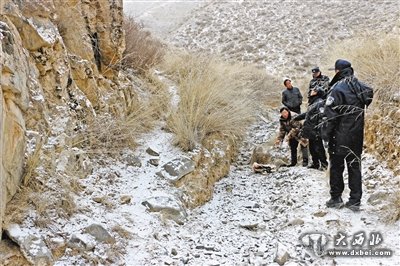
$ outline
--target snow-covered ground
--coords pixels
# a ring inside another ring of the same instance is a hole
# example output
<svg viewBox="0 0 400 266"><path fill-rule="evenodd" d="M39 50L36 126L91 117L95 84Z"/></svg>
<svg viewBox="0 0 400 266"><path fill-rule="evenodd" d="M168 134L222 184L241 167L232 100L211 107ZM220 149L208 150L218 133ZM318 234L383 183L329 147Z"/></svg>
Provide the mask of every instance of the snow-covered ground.
<svg viewBox="0 0 400 266"><path fill-rule="evenodd" d="M172 134L163 130L162 122L152 131L142 136L135 151L125 151L120 159L101 157L91 162L94 172L79 180L82 190L74 198L79 211L68 218L55 220L47 227L38 228L33 220L27 219L21 226L32 234L44 236L50 246L58 245L66 249L62 256L56 259L55 265L278 265L272 261L277 257L280 262L287 260L286 265L400 265L400 222L390 225L385 222L386 213L381 210L383 206L388 205L394 188L399 186L399 178L368 154L363 157L364 192L361 212L355 213L347 209L327 209L324 202L330 197L327 173L302 167L282 168L267 175L255 174L250 169L249 160L253 147L266 141L277 132L278 120L268 122L260 121L251 126L241 147L238 159L231 167L230 174L216 184L214 195L210 202L193 210L186 210L184 224L178 224L159 212L149 212L144 202L156 196L175 200L170 205L179 205L180 191L157 174L164 164L185 154L172 145ZM283 76L295 67L300 74L307 70L308 66L320 63L320 49L327 41L350 37L357 30L368 28L386 31L391 29L398 14L398 4L393 1L347 1L345 6L341 1L322 1L323 10L313 13L318 6L309 1L216 1L212 2L194 1L127 1L132 5L131 10L143 10L133 14L143 20L154 21L161 15L159 22L147 25L166 34L180 27L170 38L172 42L190 49L213 51L230 58L261 63L272 73ZM327 247L331 248L336 236L340 233L346 233L349 245L354 234L364 231L369 241L372 233L380 233L383 240L377 247L391 249L395 253L391 258L371 257L316 257L311 249L305 247L299 238L306 233L324 233L329 239ZM88 227L94 224L101 225L113 239L109 242L96 241L92 235L87 233ZM176 12L177 16L172 18L166 15L168 9L183 7ZM285 145L279 152L290 156ZM157 152L158 156L149 154L148 147ZM196 14L189 18L188 13L194 10ZM171 92L176 91L176 87L171 86ZM344 198L349 194L346 187Z"/></svg>

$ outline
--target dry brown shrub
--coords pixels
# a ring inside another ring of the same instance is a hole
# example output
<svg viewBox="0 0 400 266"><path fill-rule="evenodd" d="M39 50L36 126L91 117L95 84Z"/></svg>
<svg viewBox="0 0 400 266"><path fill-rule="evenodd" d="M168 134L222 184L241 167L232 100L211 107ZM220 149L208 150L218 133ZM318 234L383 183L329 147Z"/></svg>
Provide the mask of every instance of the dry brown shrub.
<svg viewBox="0 0 400 266"><path fill-rule="evenodd" d="M158 40L152 36L150 32L143 29L143 25L136 22L132 16L125 16L124 21L124 27L126 44L126 48L123 54L122 66L132 68L142 73L144 73L152 67L160 63L163 57L164 53L164 48L162 43Z"/></svg>
<svg viewBox="0 0 400 266"><path fill-rule="evenodd" d="M376 36L364 36L344 41L338 44L332 45L329 49L331 52L328 56L327 62L332 62L330 66L331 68L337 58L344 58L349 60L354 68L357 76L364 82L372 86L375 94L374 99L375 104L378 101L387 102L393 101L396 97L399 102L400 66L400 39L398 35L386 35Z"/></svg>
<svg viewBox="0 0 400 266"><path fill-rule="evenodd" d="M235 139L241 138L250 122L254 119L255 107L260 104L258 97L261 91L269 89L262 87L265 81L265 74L251 67L240 64L230 64L217 59L199 55L194 55L183 53L171 53L166 56L163 67L176 83L179 89L180 101L176 110L174 110L168 121L168 125L171 131L175 133L175 143L184 150L190 150L203 141L207 135L217 132L227 135Z"/></svg>

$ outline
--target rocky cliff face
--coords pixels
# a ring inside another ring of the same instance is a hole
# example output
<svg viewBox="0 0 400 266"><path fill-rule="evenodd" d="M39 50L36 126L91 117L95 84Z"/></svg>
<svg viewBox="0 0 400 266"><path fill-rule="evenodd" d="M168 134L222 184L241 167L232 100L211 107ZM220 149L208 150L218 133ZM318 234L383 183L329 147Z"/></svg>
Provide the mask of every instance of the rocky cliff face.
<svg viewBox="0 0 400 266"><path fill-rule="evenodd" d="M0 221L3 221L5 205L17 190L24 175L24 165L26 158L38 143L36 139L45 138L50 139L66 132L67 128L76 130L82 118L93 115L96 110L107 108L106 93L118 87L118 63L121 58L124 47L122 0L73 0L69 1L57 0L2 0L0 4L0 122L0 182Z"/></svg>

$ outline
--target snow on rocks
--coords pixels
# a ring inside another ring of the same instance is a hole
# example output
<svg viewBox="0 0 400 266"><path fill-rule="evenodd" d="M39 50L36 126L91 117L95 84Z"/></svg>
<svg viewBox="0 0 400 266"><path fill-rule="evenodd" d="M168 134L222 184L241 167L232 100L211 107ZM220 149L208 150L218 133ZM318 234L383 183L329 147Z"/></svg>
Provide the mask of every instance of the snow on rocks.
<svg viewBox="0 0 400 266"><path fill-rule="evenodd" d="M22 228L17 224L9 224L5 229L6 234L16 243L18 244L22 252L27 260L34 265L42 266L49 265L53 265L53 258L52 254L41 237L31 231Z"/></svg>
<svg viewBox="0 0 400 266"><path fill-rule="evenodd" d="M156 174L172 182L176 182L186 175L194 171L195 167L195 164L190 158L186 157L179 157L181 158L176 158L169 162L163 165L162 170Z"/></svg>
<svg viewBox="0 0 400 266"><path fill-rule="evenodd" d="M156 196L146 200L142 202L143 205L147 207L150 212L160 212L164 215L162 216L173 220L179 224L183 224L187 216L187 214L182 204L178 200L171 197L160 196Z"/></svg>

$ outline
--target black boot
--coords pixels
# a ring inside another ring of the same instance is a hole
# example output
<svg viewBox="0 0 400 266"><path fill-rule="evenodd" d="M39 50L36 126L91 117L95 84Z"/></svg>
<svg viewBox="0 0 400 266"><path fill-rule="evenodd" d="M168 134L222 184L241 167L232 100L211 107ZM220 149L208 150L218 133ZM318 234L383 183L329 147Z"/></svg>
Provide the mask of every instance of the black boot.
<svg viewBox="0 0 400 266"><path fill-rule="evenodd" d="M312 164L306 168L315 169L319 169L319 164L313 164L315 163Z"/></svg>
<svg viewBox="0 0 400 266"><path fill-rule="evenodd" d="M343 201L341 198L342 197L332 198L331 196L330 201L329 199L326 203L326 206L329 208L338 208L338 209L343 207L344 206Z"/></svg>
<svg viewBox="0 0 400 266"><path fill-rule="evenodd" d="M349 209L353 211L355 211L355 212L360 210L360 202L352 202L348 201L344 206Z"/></svg>

